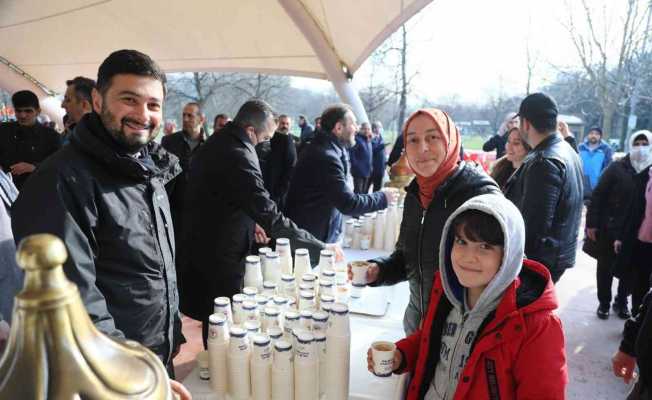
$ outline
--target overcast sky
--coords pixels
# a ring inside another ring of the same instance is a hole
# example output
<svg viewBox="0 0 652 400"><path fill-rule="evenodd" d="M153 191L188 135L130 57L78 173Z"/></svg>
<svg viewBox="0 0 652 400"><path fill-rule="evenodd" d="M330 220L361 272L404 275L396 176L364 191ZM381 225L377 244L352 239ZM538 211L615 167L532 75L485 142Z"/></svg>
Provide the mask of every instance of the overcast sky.
<svg viewBox="0 0 652 400"><path fill-rule="evenodd" d="M571 4L578 16L583 17L579 10L581 0L435 0L411 21L412 29L409 34L411 68L419 71L414 86L417 95L434 100L447 100L453 98L463 102L482 103L490 96L500 93L520 95L525 92L527 76L526 48L529 39L532 56L536 59L533 89L540 88L556 76L556 66L579 66L579 61L568 33L562 24L568 21L567 2ZM597 13L595 17L597 21L607 21L607 35L615 41L622 22L622 15L627 0L588 0ZM356 75L357 85L363 85L369 66L364 66ZM324 84L312 83L314 88L327 88ZM602 18L603 9L608 18ZM581 17L576 23L583 25ZM618 48L614 43L610 50Z"/></svg>

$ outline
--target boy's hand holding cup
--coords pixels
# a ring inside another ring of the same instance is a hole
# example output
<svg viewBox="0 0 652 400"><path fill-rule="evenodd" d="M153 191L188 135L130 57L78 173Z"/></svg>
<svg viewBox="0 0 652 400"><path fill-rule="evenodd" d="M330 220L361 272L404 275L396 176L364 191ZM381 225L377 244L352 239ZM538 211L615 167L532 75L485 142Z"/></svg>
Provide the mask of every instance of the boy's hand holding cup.
<svg viewBox="0 0 652 400"><path fill-rule="evenodd" d="M394 343L387 341L378 341L373 342L367 354L368 370L378 377L388 377L400 366L402 359L402 355Z"/></svg>

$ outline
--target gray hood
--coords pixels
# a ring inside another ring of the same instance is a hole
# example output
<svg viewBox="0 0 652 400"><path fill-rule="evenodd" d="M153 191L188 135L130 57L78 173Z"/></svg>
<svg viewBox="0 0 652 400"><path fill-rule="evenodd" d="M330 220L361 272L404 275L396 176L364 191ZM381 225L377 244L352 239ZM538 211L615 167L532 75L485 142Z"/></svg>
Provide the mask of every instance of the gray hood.
<svg viewBox="0 0 652 400"><path fill-rule="evenodd" d="M455 234L451 230L452 221L461 213L468 210L477 210L494 216L501 225L505 240L503 260L498 272L485 289L470 314L485 313L489 307L495 307L505 290L518 276L522 267L524 255L525 232L523 219L521 214L514 204L502 195L494 194L486 194L471 198L456 210L448 219L443 230L439 256L441 277L445 294L454 307L463 310L465 302L465 289L460 283L452 268L451 259L451 252Z"/></svg>

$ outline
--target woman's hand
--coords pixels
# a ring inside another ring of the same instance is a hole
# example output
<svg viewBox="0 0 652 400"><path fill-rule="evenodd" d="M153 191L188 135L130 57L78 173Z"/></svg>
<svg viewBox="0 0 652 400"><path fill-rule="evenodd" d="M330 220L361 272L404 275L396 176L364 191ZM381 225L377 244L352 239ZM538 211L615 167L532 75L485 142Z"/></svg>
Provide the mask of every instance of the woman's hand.
<svg viewBox="0 0 652 400"><path fill-rule="evenodd" d="M371 263L368 263L368 268L366 273L367 283L367 284L376 282L378 280L379 272L379 268L378 264L369 262ZM347 276L349 281L352 281L353 277L351 266L349 263L347 266Z"/></svg>

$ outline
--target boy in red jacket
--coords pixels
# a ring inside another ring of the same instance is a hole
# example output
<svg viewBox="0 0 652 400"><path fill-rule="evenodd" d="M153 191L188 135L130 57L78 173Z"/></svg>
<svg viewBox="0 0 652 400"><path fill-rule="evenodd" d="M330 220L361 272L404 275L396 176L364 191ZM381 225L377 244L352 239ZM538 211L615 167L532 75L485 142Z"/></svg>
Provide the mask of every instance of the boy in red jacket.
<svg viewBox="0 0 652 400"><path fill-rule="evenodd" d="M516 207L501 195L487 194L470 199L451 215L444 228L440 250L440 270L436 275L428 311L421 328L412 335L398 342L394 360L394 373L410 372L412 377L407 396L407 400L518 399L564 399L567 374L563 333L560 320L552 311L558 307L549 271L541 264L524 258L525 231L522 216ZM369 369L374 370L370 351L368 357Z"/></svg>

